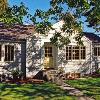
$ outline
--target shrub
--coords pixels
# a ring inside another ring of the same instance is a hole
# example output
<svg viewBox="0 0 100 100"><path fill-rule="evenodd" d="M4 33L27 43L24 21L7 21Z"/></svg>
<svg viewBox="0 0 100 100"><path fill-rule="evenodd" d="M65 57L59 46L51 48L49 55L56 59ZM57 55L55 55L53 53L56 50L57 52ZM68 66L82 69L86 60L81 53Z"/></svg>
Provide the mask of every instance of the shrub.
<svg viewBox="0 0 100 100"><path fill-rule="evenodd" d="M11 75L12 73L13 79L14 80L21 79L23 75L23 72L19 70L12 70Z"/></svg>

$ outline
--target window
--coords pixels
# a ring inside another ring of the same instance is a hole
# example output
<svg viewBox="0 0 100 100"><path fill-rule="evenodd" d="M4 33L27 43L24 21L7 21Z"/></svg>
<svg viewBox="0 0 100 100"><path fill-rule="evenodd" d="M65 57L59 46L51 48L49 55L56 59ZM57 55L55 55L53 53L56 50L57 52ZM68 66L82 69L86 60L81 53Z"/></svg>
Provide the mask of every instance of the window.
<svg viewBox="0 0 100 100"><path fill-rule="evenodd" d="M79 47L75 46L77 47L73 47L73 51L72 56L73 54L73 59L79 59Z"/></svg>
<svg viewBox="0 0 100 100"><path fill-rule="evenodd" d="M45 57L52 57L52 47L45 47Z"/></svg>
<svg viewBox="0 0 100 100"><path fill-rule="evenodd" d="M71 60L71 54L72 50L71 52L71 47L66 47L66 58L67 60Z"/></svg>
<svg viewBox="0 0 100 100"><path fill-rule="evenodd" d="M100 56L100 47L94 47L94 56Z"/></svg>
<svg viewBox="0 0 100 100"><path fill-rule="evenodd" d="M85 47L81 47L81 51L80 49L81 53L80 51L81 57L81 59L85 59L86 52Z"/></svg>
<svg viewBox="0 0 100 100"><path fill-rule="evenodd" d="M67 46L66 49L66 60L74 60L85 59L86 54L85 56L86 53L86 50L84 46Z"/></svg>
<svg viewBox="0 0 100 100"><path fill-rule="evenodd" d="M0 60L1 62L2 52L2 46L0 44Z"/></svg>
<svg viewBox="0 0 100 100"><path fill-rule="evenodd" d="M14 46L12 45L5 45L5 61L14 61Z"/></svg>

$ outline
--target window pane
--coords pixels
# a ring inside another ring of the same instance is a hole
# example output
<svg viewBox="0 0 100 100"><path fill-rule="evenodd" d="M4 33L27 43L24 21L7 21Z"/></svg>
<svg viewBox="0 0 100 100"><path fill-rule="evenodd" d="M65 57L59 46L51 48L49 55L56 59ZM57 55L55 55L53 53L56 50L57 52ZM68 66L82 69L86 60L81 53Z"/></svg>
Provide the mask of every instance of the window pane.
<svg viewBox="0 0 100 100"><path fill-rule="evenodd" d="M14 46L12 46L11 49L11 61L15 60L14 59Z"/></svg>
<svg viewBox="0 0 100 100"><path fill-rule="evenodd" d="M10 49L11 49L9 45L8 46L8 59L7 59L9 62L11 57L11 53Z"/></svg>
<svg viewBox="0 0 100 100"><path fill-rule="evenodd" d="M86 49L87 48L83 47L81 49L81 59L86 59Z"/></svg>
<svg viewBox="0 0 100 100"><path fill-rule="evenodd" d="M47 49L45 49L45 53L47 53Z"/></svg>
<svg viewBox="0 0 100 100"><path fill-rule="evenodd" d="M83 59L85 59L85 53L86 53L84 49L83 54Z"/></svg>
<svg viewBox="0 0 100 100"><path fill-rule="evenodd" d="M68 52L68 47L66 47L66 52Z"/></svg>
<svg viewBox="0 0 100 100"><path fill-rule="evenodd" d="M66 60L68 60L68 47L66 47Z"/></svg>
<svg viewBox="0 0 100 100"><path fill-rule="evenodd" d="M52 53L52 47L48 47L48 53Z"/></svg>
<svg viewBox="0 0 100 100"><path fill-rule="evenodd" d="M45 57L52 57L52 47L45 47Z"/></svg>
<svg viewBox="0 0 100 100"><path fill-rule="evenodd" d="M69 47L66 47L66 60L71 60L71 47L67 46Z"/></svg>
<svg viewBox="0 0 100 100"><path fill-rule="evenodd" d="M52 54L48 54L48 57L52 57Z"/></svg>
<svg viewBox="0 0 100 100"><path fill-rule="evenodd" d="M45 54L45 57L47 57L47 54Z"/></svg>
<svg viewBox="0 0 100 100"><path fill-rule="evenodd" d="M78 50L75 50L75 59L79 59L79 47Z"/></svg>
<svg viewBox="0 0 100 100"><path fill-rule="evenodd" d="M94 47L94 56L97 56L97 47Z"/></svg>
<svg viewBox="0 0 100 100"><path fill-rule="evenodd" d="M50 47L50 53L52 53L52 47Z"/></svg>
<svg viewBox="0 0 100 100"><path fill-rule="evenodd" d="M69 60L71 60L71 50L69 50Z"/></svg>
<svg viewBox="0 0 100 100"><path fill-rule="evenodd" d="M13 61L14 59L14 46L9 45L5 45L5 61Z"/></svg>
<svg viewBox="0 0 100 100"><path fill-rule="evenodd" d="M47 48L48 47L45 47L45 51Z"/></svg>
<svg viewBox="0 0 100 100"><path fill-rule="evenodd" d="M100 56L100 47L98 47L98 56Z"/></svg>
<svg viewBox="0 0 100 100"><path fill-rule="evenodd" d="M79 46L76 46L75 49L79 50Z"/></svg>
<svg viewBox="0 0 100 100"><path fill-rule="evenodd" d="M79 47L77 46L75 47L73 47L73 59L77 59L75 60L79 59Z"/></svg>
<svg viewBox="0 0 100 100"><path fill-rule="evenodd" d="M7 57L8 59L7 54L8 54L7 45L5 45L5 61L7 61Z"/></svg>
<svg viewBox="0 0 100 100"><path fill-rule="evenodd" d="M100 56L100 47L94 47L94 56Z"/></svg>

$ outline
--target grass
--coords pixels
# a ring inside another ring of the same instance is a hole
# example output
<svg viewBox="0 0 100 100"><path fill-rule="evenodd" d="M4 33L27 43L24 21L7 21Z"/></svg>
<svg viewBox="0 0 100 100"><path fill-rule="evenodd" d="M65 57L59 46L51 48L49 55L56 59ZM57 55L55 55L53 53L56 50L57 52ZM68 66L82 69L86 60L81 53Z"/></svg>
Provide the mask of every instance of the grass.
<svg viewBox="0 0 100 100"><path fill-rule="evenodd" d="M0 100L76 100L78 99L74 96L69 96L68 93L67 93L59 88L57 85L49 83L39 84L25 84L21 85L13 84L8 84L0 83Z"/></svg>
<svg viewBox="0 0 100 100"><path fill-rule="evenodd" d="M100 100L100 78L88 78L86 79L72 80L67 80L66 82L72 86L77 88L81 90L81 92L82 90L84 94L88 96L92 97L96 100Z"/></svg>

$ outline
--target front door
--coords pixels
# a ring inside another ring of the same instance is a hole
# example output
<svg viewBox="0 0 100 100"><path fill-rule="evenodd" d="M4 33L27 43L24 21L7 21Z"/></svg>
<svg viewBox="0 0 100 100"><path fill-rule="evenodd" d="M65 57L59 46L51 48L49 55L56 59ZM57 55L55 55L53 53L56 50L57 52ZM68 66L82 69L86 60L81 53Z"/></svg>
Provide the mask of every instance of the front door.
<svg viewBox="0 0 100 100"><path fill-rule="evenodd" d="M44 47L45 51L44 49L45 53L44 63L44 67L45 69L50 68L54 68L54 63L53 50L53 46L46 46Z"/></svg>

